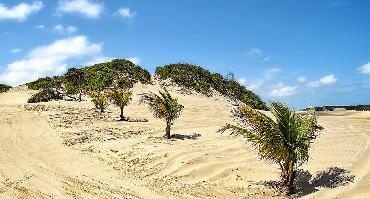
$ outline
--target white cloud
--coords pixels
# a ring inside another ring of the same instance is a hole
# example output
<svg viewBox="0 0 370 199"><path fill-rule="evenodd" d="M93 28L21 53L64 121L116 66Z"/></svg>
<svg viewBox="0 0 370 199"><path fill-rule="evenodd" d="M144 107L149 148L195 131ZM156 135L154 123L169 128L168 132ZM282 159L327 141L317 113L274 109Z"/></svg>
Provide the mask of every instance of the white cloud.
<svg viewBox="0 0 370 199"><path fill-rule="evenodd" d="M246 87L248 90L255 91L262 88L264 85L264 83L262 82L254 82L256 83L251 83L246 85Z"/></svg>
<svg viewBox="0 0 370 199"><path fill-rule="evenodd" d="M78 29L76 27L72 26L64 27L63 25L59 24L57 26L56 24L53 28L54 31L59 33L62 34L69 33L73 33L77 31Z"/></svg>
<svg viewBox="0 0 370 199"><path fill-rule="evenodd" d="M68 31L66 32L72 33L77 31L78 29L76 27L72 26L68 26L66 30Z"/></svg>
<svg viewBox="0 0 370 199"><path fill-rule="evenodd" d="M330 75L328 75L323 77L318 80L309 82L307 85L309 87L316 88L314 87L319 87L327 85L329 85L333 84L337 82L337 78L332 74Z"/></svg>
<svg viewBox="0 0 370 199"><path fill-rule="evenodd" d="M137 14L135 13L130 11L130 8L126 7L124 8L119 8L117 12L117 14L124 18L132 18Z"/></svg>
<svg viewBox="0 0 370 199"><path fill-rule="evenodd" d="M238 80L239 84L244 85L248 84L247 83L247 80L243 77L239 79Z"/></svg>
<svg viewBox="0 0 370 199"><path fill-rule="evenodd" d="M14 86L35 80L41 77L48 76L59 75L65 72L67 68L67 61L70 61L74 59L78 59L95 56L101 53L101 48L102 44L90 43L85 36L78 36L74 37L70 37L65 39L58 40L48 45L37 47L31 50L24 59L19 60L9 64L7 66L4 73L0 74L0 81L8 84Z"/></svg>
<svg viewBox="0 0 370 199"><path fill-rule="evenodd" d="M57 9L57 13L77 13L89 18L95 18L99 17L103 10L103 5L98 3L95 3L90 0L60 0Z"/></svg>
<svg viewBox="0 0 370 199"><path fill-rule="evenodd" d="M84 65L86 65L90 66L96 64L108 62L113 60L114 59L118 59L114 57L100 56L96 56L98 57L95 57L89 61L84 63ZM126 58L124 59L128 60L137 65L140 64L141 61L140 58L136 57L128 57L130 58Z"/></svg>
<svg viewBox="0 0 370 199"><path fill-rule="evenodd" d="M44 29L46 27L42 24L34 26L33 25L34 28L39 29Z"/></svg>
<svg viewBox="0 0 370 199"><path fill-rule="evenodd" d="M296 91L297 87L293 86L287 86L283 87L274 89L270 92L270 95L274 97L279 97L290 96L296 94Z"/></svg>
<svg viewBox="0 0 370 199"><path fill-rule="evenodd" d="M17 53L22 52L22 49L18 48L14 48L16 49L11 49L10 52L13 53Z"/></svg>
<svg viewBox="0 0 370 199"><path fill-rule="evenodd" d="M302 76L301 76L297 78L297 81L300 82L306 82L307 81L306 77Z"/></svg>
<svg viewBox="0 0 370 199"><path fill-rule="evenodd" d="M369 74L370 72L370 62L368 63L363 65L357 68L358 71L363 74Z"/></svg>
<svg viewBox="0 0 370 199"><path fill-rule="evenodd" d="M271 58L271 56L267 56L269 57L265 57L261 62L263 63L268 62Z"/></svg>
<svg viewBox="0 0 370 199"><path fill-rule="evenodd" d="M138 57L130 57L126 58L126 59L137 65L139 65L141 63L141 59Z"/></svg>
<svg viewBox="0 0 370 199"><path fill-rule="evenodd" d="M53 28L54 31L61 33L65 30L64 29L63 25L57 24L59 25L55 25Z"/></svg>
<svg viewBox="0 0 370 199"><path fill-rule="evenodd" d="M272 67L274 68L270 68L265 71L266 74L270 75L275 74L281 72L281 69L277 67Z"/></svg>
<svg viewBox="0 0 370 199"><path fill-rule="evenodd" d="M321 81L318 80L314 81L308 82L307 86L312 88L316 88L321 86L320 83L320 82Z"/></svg>
<svg viewBox="0 0 370 199"><path fill-rule="evenodd" d="M5 5L0 3L0 20L12 20L23 21L27 19L30 15L36 13L42 9L43 5L44 4L40 1L35 1L31 4L25 3L21 3L11 8L6 7Z"/></svg>
<svg viewBox="0 0 370 199"><path fill-rule="evenodd" d="M95 57L91 60L85 63L84 64L84 65L91 66L96 64L108 62L116 58L112 57L100 56L98 56L96 57Z"/></svg>
<svg viewBox="0 0 370 199"><path fill-rule="evenodd" d="M257 48L251 48L247 53L248 56L259 56L263 54L263 51L261 49Z"/></svg>
<svg viewBox="0 0 370 199"><path fill-rule="evenodd" d="M264 83L260 81L259 82L249 83L247 82L246 78L242 77L238 79L239 84L243 85L244 86L249 90L255 91L259 89L263 86L264 86Z"/></svg>
<svg viewBox="0 0 370 199"><path fill-rule="evenodd" d="M324 85L332 84L336 82L337 80L337 78L333 75L327 75L320 79L320 83Z"/></svg>

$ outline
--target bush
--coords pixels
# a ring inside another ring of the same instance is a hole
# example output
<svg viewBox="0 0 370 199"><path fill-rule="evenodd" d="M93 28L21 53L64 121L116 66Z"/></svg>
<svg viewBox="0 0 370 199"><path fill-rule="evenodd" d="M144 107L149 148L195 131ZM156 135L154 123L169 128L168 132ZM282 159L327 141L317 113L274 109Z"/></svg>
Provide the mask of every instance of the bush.
<svg viewBox="0 0 370 199"><path fill-rule="evenodd" d="M63 79L59 76L53 76L55 77L50 77L40 78L37 80L32 82L26 83L26 84L29 89L36 90L47 89L56 88L60 88L63 82Z"/></svg>
<svg viewBox="0 0 370 199"><path fill-rule="evenodd" d="M11 88L13 87L4 84L0 84L0 93L5 92L6 92Z"/></svg>
<svg viewBox="0 0 370 199"><path fill-rule="evenodd" d="M188 64L184 64L181 63L177 64L172 64L166 65L162 67L158 67L155 72L158 77L163 80L170 79L177 84L186 88L191 89L208 96L212 96L211 90L212 88L217 91L223 95L232 98L230 99L238 100L254 108L258 109L267 110L268 108L264 102L255 94L247 89L232 78L225 78L217 73L212 73L205 69L199 66Z"/></svg>
<svg viewBox="0 0 370 199"><path fill-rule="evenodd" d="M116 59L109 62L96 64L92 66L84 68L83 71L86 77L86 89L96 91L101 91L109 87L112 87L114 82L118 80L123 78L128 79L134 83L139 82L144 84L151 83L151 77L150 73L146 70L138 66L127 60L121 59Z"/></svg>
<svg viewBox="0 0 370 199"><path fill-rule="evenodd" d="M44 89L43 89L37 93L31 96L31 98L29 98L27 102L30 103L46 102L55 99L53 100L58 100L62 99L62 98L61 94L58 91L48 88Z"/></svg>
<svg viewBox="0 0 370 199"><path fill-rule="evenodd" d="M94 104L96 108L100 110L100 112L104 112L104 111L108 105L108 101L107 97L103 94L99 92L95 93L91 93L92 101Z"/></svg>
<svg viewBox="0 0 370 199"><path fill-rule="evenodd" d="M67 95L78 95L78 100L81 101L82 101L82 97L83 89L85 82L85 76L84 72L80 69L72 68L70 68L64 76L63 80L64 84L64 89Z"/></svg>

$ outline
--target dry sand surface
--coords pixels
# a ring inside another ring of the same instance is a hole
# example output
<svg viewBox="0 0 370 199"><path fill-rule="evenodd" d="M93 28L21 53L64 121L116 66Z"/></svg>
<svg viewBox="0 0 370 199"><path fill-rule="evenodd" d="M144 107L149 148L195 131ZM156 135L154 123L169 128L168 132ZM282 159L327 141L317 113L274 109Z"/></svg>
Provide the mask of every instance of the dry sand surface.
<svg viewBox="0 0 370 199"><path fill-rule="evenodd" d="M27 105L26 100L34 92L21 87L15 88L8 92L0 95L0 198L284 198L273 188L279 178L278 166L259 160L254 150L241 139L215 132L227 122L231 122L230 111L233 103L225 98L217 96L211 98L199 95L183 95L175 88L169 89L185 107L183 114L175 123L172 132L175 136L170 140L163 139L164 122L154 118L146 106L138 104L138 94L147 91L155 91L159 89L159 85L137 85L134 89L134 101L124 110L127 117L139 120L138 122L118 122L119 109L112 106L103 114L96 113L91 102L77 102L59 101ZM363 112L336 111L331 113L319 113L319 122L325 129L318 138L312 148L310 161L304 165L297 185L300 191L297 197L312 198L370 198L370 113ZM146 118L149 122L139 122Z"/></svg>

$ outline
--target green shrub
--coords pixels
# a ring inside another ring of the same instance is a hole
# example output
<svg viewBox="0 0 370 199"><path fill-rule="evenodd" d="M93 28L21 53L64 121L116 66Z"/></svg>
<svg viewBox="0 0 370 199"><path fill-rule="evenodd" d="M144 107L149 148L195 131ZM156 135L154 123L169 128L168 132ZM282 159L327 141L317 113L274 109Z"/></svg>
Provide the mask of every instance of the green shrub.
<svg viewBox="0 0 370 199"><path fill-rule="evenodd" d="M86 77L86 89L94 91L101 91L109 87L112 87L114 82L118 80L123 78L131 80L133 83L140 82L144 84L151 83L151 77L150 73L146 70L138 66L127 60L121 59L116 59L109 62L97 64L84 68L83 71Z"/></svg>
<svg viewBox="0 0 370 199"><path fill-rule="evenodd" d="M53 76L55 77L50 77L40 78L37 80L32 82L26 83L26 84L29 89L36 90L46 89L49 88L49 89L54 88L60 88L63 81L63 79L59 76Z"/></svg>
<svg viewBox="0 0 370 199"><path fill-rule="evenodd" d="M121 74L125 74L125 77L137 82L138 81L144 84L152 83L151 82L151 77L150 73L146 70L128 60L122 59L116 59L109 62L105 64L107 64L111 66L111 68Z"/></svg>
<svg viewBox="0 0 370 199"><path fill-rule="evenodd" d="M48 88L40 90L38 93L37 93L31 96L31 98L29 98L27 102L30 103L46 102L55 99L53 100L58 100L62 99L62 98L61 94L58 91Z"/></svg>
<svg viewBox="0 0 370 199"><path fill-rule="evenodd" d="M0 84L0 93L5 92L6 92L11 88L13 87L4 84Z"/></svg>
<svg viewBox="0 0 370 199"><path fill-rule="evenodd" d="M104 111L108 105L108 100L106 96L102 93L98 92L94 93L91 94L92 101L97 109L101 111L99 112L104 112Z"/></svg>
<svg viewBox="0 0 370 199"><path fill-rule="evenodd" d="M84 87L85 81L85 74L82 69L70 68L64 76L64 89L67 95L78 95L78 100L81 101L82 101L82 95Z"/></svg>
<svg viewBox="0 0 370 199"><path fill-rule="evenodd" d="M217 73L212 73L205 69L199 66L188 64L178 63L180 64L172 64L166 65L162 67L158 67L155 72L156 76L163 80L170 79L177 84L186 88L191 89L208 96L212 95L211 90L212 88L217 91L223 95L232 98L230 99L238 100L254 108L258 109L267 110L268 108L264 102L255 94L247 89L232 78L225 78Z"/></svg>

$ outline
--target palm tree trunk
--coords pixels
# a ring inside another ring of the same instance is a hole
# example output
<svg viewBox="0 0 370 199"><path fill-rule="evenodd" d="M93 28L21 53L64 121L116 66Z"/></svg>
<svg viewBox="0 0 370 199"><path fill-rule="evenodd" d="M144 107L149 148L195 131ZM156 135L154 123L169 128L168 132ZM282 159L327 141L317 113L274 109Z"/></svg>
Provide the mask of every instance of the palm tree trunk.
<svg viewBox="0 0 370 199"><path fill-rule="evenodd" d="M294 180L296 176L296 172L294 169L294 163L289 161L286 161L282 166L282 191L288 196L293 194L294 192Z"/></svg>
<svg viewBox="0 0 370 199"><path fill-rule="evenodd" d="M166 127L165 136L168 140L169 139L172 137L170 136L171 122L169 121L166 122Z"/></svg>
<svg viewBox="0 0 370 199"><path fill-rule="evenodd" d="M80 91L79 94L79 102L83 101L82 100L82 91Z"/></svg>
<svg viewBox="0 0 370 199"><path fill-rule="evenodd" d="M120 121L125 121L126 120L123 114L123 108L125 107L120 107Z"/></svg>
<svg viewBox="0 0 370 199"><path fill-rule="evenodd" d="M288 179L287 183L288 189L288 194L290 195L294 193L294 185L293 185L296 173L296 171L294 169L294 163L290 163L289 166Z"/></svg>

